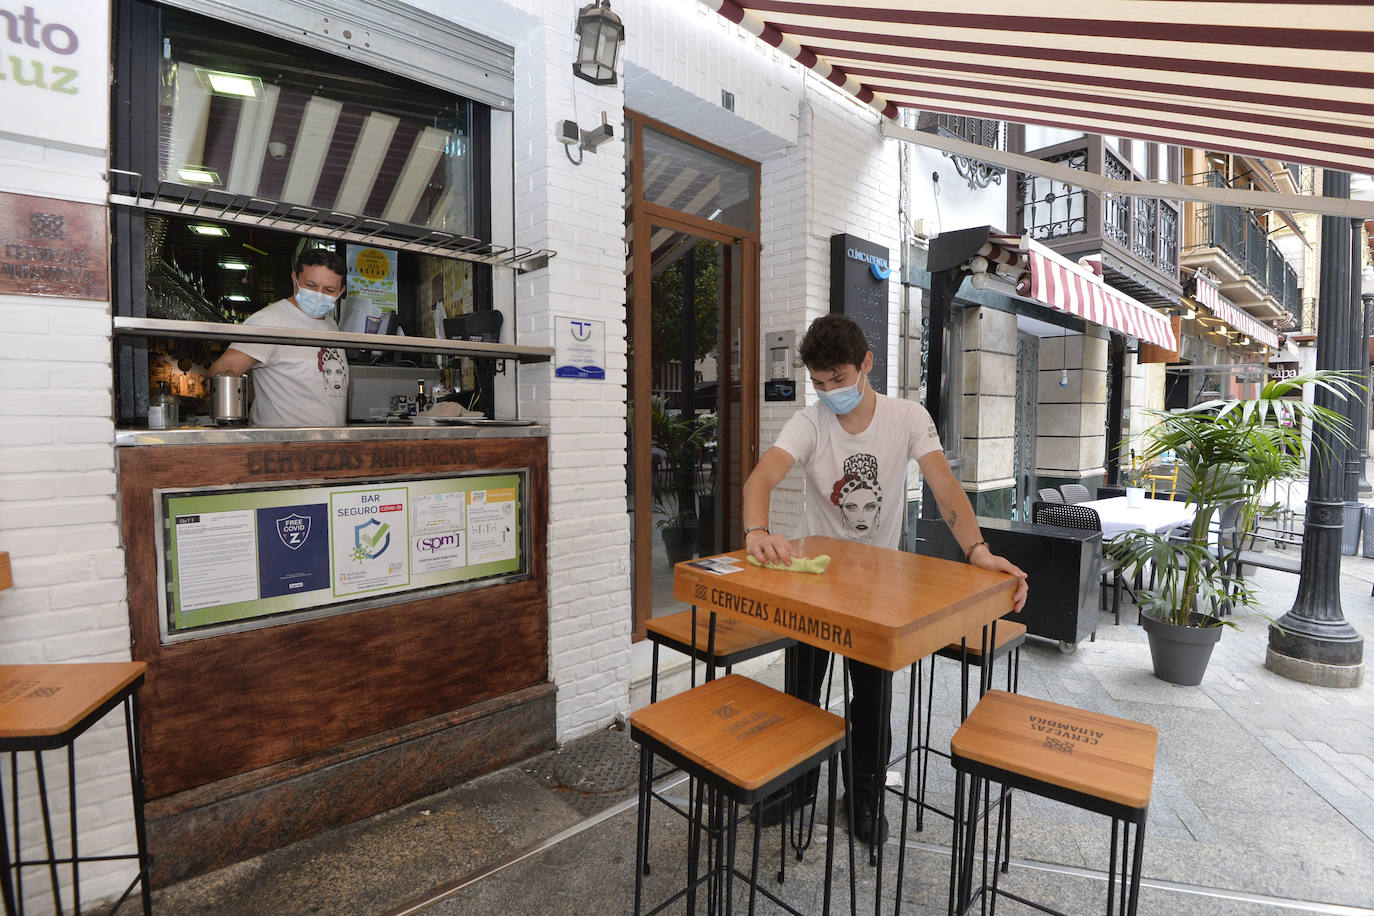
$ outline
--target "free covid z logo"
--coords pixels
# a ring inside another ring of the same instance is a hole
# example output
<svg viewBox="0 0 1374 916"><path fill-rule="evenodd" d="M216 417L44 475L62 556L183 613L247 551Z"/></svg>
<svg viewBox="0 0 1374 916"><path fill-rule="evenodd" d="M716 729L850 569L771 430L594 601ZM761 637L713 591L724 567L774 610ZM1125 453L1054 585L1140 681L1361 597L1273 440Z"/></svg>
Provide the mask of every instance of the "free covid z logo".
<svg viewBox="0 0 1374 916"><path fill-rule="evenodd" d="M276 520L276 530L283 544L290 549L297 550L305 544L309 536L311 524L311 518L297 514L293 514Z"/></svg>

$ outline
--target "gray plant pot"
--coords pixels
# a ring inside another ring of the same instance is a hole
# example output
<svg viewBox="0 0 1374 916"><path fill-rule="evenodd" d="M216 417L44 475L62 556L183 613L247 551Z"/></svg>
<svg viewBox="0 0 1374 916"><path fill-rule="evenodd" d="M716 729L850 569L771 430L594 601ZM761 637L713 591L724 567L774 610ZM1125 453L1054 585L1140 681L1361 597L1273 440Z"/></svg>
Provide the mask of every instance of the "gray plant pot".
<svg viewBox="0 0 1374 916"><path fill-rule="evenodd" d="M1213 649L1221 634L1222 627L1213 625L1183 627L1145 615L1142 622L1148 637L1155 676L1167 682L1184 686L1196 686L1201 683ZM1192 617L1200 623L1214 623L1214 618L1196 614Z"/></svg>

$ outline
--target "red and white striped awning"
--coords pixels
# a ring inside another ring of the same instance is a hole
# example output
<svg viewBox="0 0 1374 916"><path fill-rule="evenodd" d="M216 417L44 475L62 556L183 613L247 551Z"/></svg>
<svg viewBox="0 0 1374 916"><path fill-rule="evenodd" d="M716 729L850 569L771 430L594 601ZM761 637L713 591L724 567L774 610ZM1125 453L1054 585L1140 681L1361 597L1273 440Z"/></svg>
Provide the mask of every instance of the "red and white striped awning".
<svg viewBox="0 0 1374 916"><path fill-rule="evenodd" d="M891 119L902 107L1078 130L1374 173L1374 5L1363 2L1306 3L1277 0L1124 0L1108 3L1021 0L1014 8L958 7L930 0L700 0L705 4Z"/></svg>
<svg viewBox="0 0 1374 916"><path fill-rule="evenodd" d="M980 254L987 262L986 267L1015 286L1019 296L1173 351L1179 348L1168 317L1106 284L1090 266L1074 263L1026 236L992 234ZM975 278L983 265L973 265Z"/></svg>
<svg viewBox="0 0 1374 916"><path fill-rule="evenodd" d="M1221 294L1218 285L1200 273L1196 278L1196 299L1218 318L1225 322L1238 332L1248 336L1253 340L1276 350L1279 346L1278 334L1236 306Z"/></svg>

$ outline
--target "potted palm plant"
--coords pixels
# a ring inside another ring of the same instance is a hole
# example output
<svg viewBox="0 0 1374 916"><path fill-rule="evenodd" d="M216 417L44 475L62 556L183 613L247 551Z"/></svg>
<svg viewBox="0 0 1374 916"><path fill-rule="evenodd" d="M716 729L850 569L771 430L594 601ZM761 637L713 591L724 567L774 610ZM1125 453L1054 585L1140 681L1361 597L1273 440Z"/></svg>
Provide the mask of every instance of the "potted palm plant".
<svg viewBox="0 0 1374 916"><path fill-rule="evenodd" d="M714 437L716 417L712 414L676 413L667 408L663 398L655 396L652 400L651 430L652 444L661 462L654 474L652 491L654 523L661 533L670 565L693 556L696 548L699 523L697 515L697 497L703 493L703 485L698 481L703 446Z"/></svg>
<svg viewBox="0 0 1374 916"><path fill-rule="evenodd" d="M1192 686L1200 683L1223 624L1220 611L1255 606L1254 592L1233 571L1241 537L1253 519L1268 483L1301 476L1307 455L1302 426L1326 430L1345 443L1349 423L1339 414L1311 402L1285 397L1308 383L1348 398L1361 387L1345 373L1322 371L1267 383L1255 399L1212 400L1182 411L1148 411L1158 421L1133 440L1139 458L1148 466L1166 452L1172 452L1196 515L1186 537L1135 530L1115 537L1107 547L1131 574L1140 576L1148 565L1153 568L1152 584L1138 592L1156 676L1168 682ZM1235 524L1213 545L1211 525L1229 503Z"/></svg>

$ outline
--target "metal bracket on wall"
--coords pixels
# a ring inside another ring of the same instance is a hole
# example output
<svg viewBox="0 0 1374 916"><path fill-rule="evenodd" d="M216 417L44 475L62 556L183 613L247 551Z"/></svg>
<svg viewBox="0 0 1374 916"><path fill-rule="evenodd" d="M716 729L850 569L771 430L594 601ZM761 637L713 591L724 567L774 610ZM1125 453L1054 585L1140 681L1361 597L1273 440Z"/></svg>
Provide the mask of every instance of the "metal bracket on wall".
<svg viewBox="0 0 1374 916"><path fill-rule="evenodd" d="M113 189L107 200L112 204L165 213L357 243L362 243L529 272L547 266L548 260L558 254L554 250L492 244L476 238L422 226L295 204L162 180L149 192L140 173L119 169L109 169Z"/></svg>

